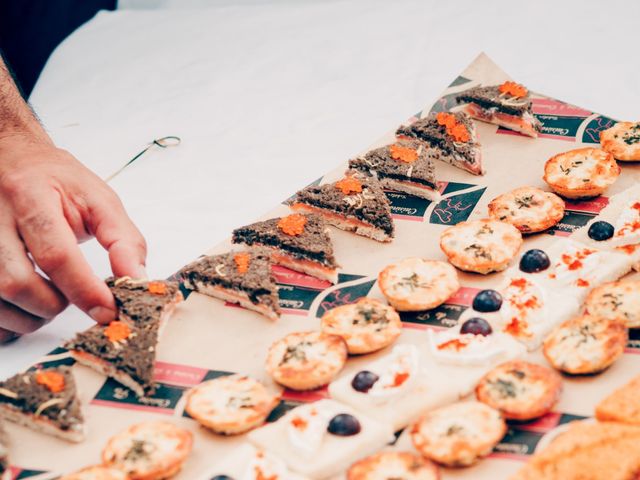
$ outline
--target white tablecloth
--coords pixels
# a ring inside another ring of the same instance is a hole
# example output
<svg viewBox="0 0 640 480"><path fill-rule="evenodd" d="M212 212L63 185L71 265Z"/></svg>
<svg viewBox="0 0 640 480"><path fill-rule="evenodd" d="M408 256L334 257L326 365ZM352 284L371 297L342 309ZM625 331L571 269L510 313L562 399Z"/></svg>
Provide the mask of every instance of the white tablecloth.
<svg viewBox="0 0 640 480"><path fill-rule="evenodd" d="M125 0L121 3L137 7L154 3L166 8L102 13L72 35L54 52L31 97L32 103L55 141L101 175L106 177L155 137L180 135L182 146L146 155L111 182L149 242L148 272L152 277L165 277L225 237L234 227L244 224L363 148L430 102L482 49L518 80L537 91L619 118L639 119L640 69L637 51L640 2L614 1L515 2L439 1L407 0L281 1ZM72 307L39 332L0 349L0 379L23 368L91 321ZM93 241L82 247L99 276L109 275L107 257Z"/></svg>

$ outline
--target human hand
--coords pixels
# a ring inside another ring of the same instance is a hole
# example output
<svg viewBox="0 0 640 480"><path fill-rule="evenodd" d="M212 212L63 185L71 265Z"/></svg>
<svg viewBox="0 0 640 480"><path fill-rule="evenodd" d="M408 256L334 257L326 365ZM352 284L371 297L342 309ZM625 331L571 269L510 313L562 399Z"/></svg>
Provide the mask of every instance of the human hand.
<svg viewBox="0 0 640 480"><path fill-rule="evenodd" d="M54 146L48 137L40 135L11 134L0 137L0 274L0 344L18 336L35 331L63 310L69 301L103 324L112 320L116 317L114 299L105 283L93 273L78 247L78 242L94 236L108 252L113 273L117 276L145 277L146 244L141 234L128 217L121 202L110 187L69 153ZM36 272L36 265L50 278L45 278Z"/></svg>

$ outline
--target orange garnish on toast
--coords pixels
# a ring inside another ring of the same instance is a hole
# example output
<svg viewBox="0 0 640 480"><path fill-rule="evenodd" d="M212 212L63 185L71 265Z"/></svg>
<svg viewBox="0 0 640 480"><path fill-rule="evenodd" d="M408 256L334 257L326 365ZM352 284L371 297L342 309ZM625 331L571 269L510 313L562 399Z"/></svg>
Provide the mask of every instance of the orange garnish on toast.
<svg viewBox="0 0 640 480"><path fill-rule="evenodd" d="M447 134L453 137L454 141L467 143L470 139L470 135L466 126L457 120L454 114L444 112L439 112L436 116L436 120L438 124L444 126Z"/></svg>
<svg viewBox="0 0 640 480"><path fill-rule="evenodd" d="M165 283L157 281L153 281L148 283L148 291L153 294L164 295L167 291L167 287Z"/></svg>
<svg viewBox="0 0 640 480"><path fill-rule="evenodd" d="M525 97L528 93L528 90L522 85L512 81L506 81L498 87L498 88L501 93L510 95L514 97L519 98Z"/></svg>
<svg viewBox="0 0 640 480"><path fill-rule="evenodd" d="M131 335L131 331L130 327L126 323L119 321L113 321L105 328L104 333L107 338L113 342L125 340Z"/></svg>
<svg viewBox="0 0 640 480"><path fill-rule="evenodd" d="M57 372L51 371L41 371L35 374L35 379L38 384L42 385L47 388L50 392L55 393L59 393L63 391L65 387L65 380L64 375Z"/></svg>
<svg viewBox="0 0 640 480"><path fill-rule="evenodd" d="M238 273L244 274L248 271L250 262L250 254L245 252L234 255L234 261L236 265Z"/></svg>
<svg viewBox="0 0 640 480"><path fill-rule="evenodd" d="M305 226L307 222L307 217L301 214L293 214L283 217L279 220L277 225L280 230L284 233L288 235L295 236L302 234L304 231Z"/></svg>
<svg viewBox="0 0 640 480"><path fill-rule="evenodd" d="M407 163L411 163L415 162L418 158L418 152L411 148L396 144L394 144L389 147L390 154L392 159Z"/></svg>
<svg viewBox="0 0 640 480"><path fill-rule="evenodd" d="M363 187L360 181L356 177L348 176L343 179L335 183L335 187L340 190L341 190L344 195L349 195L353 193L358 193L362 192Z"/></svg>

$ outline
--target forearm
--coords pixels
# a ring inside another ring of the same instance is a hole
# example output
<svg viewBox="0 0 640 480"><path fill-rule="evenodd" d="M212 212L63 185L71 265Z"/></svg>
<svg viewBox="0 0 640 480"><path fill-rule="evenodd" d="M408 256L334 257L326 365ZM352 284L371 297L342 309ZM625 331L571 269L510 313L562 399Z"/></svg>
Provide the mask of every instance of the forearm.
<svg viewBox="0 0 640 480"><path fill-rule="evenodd" d="M22 98L1 56L0 57L0 139L17 135L29 137L35 141L43 141L51 144L50 139L39 122L37 118L26 102Z"/></svg>

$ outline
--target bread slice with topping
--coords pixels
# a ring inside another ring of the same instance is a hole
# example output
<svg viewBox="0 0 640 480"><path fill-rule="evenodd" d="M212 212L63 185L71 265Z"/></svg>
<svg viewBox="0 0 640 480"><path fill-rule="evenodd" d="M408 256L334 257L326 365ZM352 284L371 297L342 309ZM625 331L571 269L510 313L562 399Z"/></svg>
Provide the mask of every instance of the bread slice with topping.
<svg viewBox="0 0 640 480"><path fill-rule="evenodd" d="M535 454L510 480L582 480L591 479L630 480L635 479L640 468L640 450L638 446L640 439L640 427L610 422L575 421L570 424L567 430L559 435L545 448Z"/></svg>
<svg viewBox="0 0 640 480"><path fill-rule="evenodd" d="M535 278L545 283L551 291L564 292L566 296L574 297L581 302L592 289L604 283L616 281L631 271L633 266L633 259L620 252L603 250L596 247L578 242L571 239L558 239L546 250L551 264L546 270L534 274Z"/></svg>
<svg viewBox="0 0 640 480"><path fill-rule="evenodd" d="M606 207L601 210L599 214L583 227L575 231L570 237L576 240L596 248L623 254L630 258L636 270L640 270L640 185L635 185L611 197Z"/></svg>
<svg viewBox="0 0 640 480"><path fill-rule="evenodd" d="M390 203L384 192L381 184L376 178L350 169L343 178L335 182L321 185L312 185L298 192L291 206L294 211L305 213L316 213L322 216L327 223L341 229L382 242L391 242L394 236L394 225L391 215Z"/></svg>
<svg viewBox="0 0 640 480"><path fill-rule="evenodd" d="M436 378L427 370L422 353L416 345L406 344L395 345L391 352L365 365L359 370L352 370L328 385L331 398L344 403L383 423L392 427L394 431L400 431L428 411L454 401L458 399L458 390L448 382L443 382Z"/></svg>
<svg viewBox="0 0 640 480"><path fill-rule="evenodd" d="M429 154L430 149L420 142L413 140L399 140L395 143L371 150L365 154L349 161L349 168L376 176L383 187L406 193L432 201L438 201L440 197L437 184L434 161Z"/></svg>
<svg viewBox="0 0 640 480"><path fill-rule="evenodd" d="M503 300L501 308L494 319L495 327L525 345L530 352L539 348L544 339L556 326L577 314L580 307L579 303L570 295L563 294L561 290L551 289L538 275L525 273L513 267L508 271L503 284L499 291Z"/></svg>
<svg viewBox="0 0 640 480"><path fill-rule="evenodd" d="M636 376L631 381L614 391L598 404L595 411L596 418L600 421L611 421L632 424L640 426L640 376Z"/></svg>
<svg viewBox="0 0 640 480"><path fill-rule="evenodd" d="M91 466L82 469L79 471L64 476L58 479L61 480L129 480L130 478L123 470L114 467L100 466Z"/></svg>
<svg viewBox="0 0 640 480"><path fill-rule="evenodd" d="M233 450L221 461L208 469L207 473L196 480L309 480L304 477L290 470L286 463L275 455L263 449L255 447L248 443L243 443Z"/></svg>
<svg viewBox="0 0 640 480"><path fill-rule="evenodd" d="M338 281L338 265L334 256L332 243L326 223L321 216L314 214L293 214L287 216L254 223L234 230L232 236L232 243L263 247L269 250L273 263L328 281L334 284Z"/></svg>
<svg viewBox="0 0 640 480"><path fill-rule="evenodd" d="M524 86L511 81L506 81L500 85L488 86L477 86L462 92L456 96L456 102L466 104L464 111L475 119L498 125L531 137L537 137L542 128L542 124L534 117L532 98L529 91Z"/></svg>
<svg viewBox="0 0 640 480"><path fill-rule="evenodd" d="M603 149L613 155L618 161L640 161L640 122L619 122L612 127L604 131L600 132L600 143Z"/></svg>
<svg viewBox="0 0 640 480"><path fill-rule="evenodd" d="M209 296L240 305L245 308L258 312L271 320L277 320L280 315L278 288L271 270L272 265L271 256L266 250L253 248L245 252L233 252L203 257L180 270L179 274L187 288Z"/></svg>
<svg viewBox="0 0 640 480"><path fill-rule="evenodd" d="M330 478L345 471L354 460L377 452L394 438L391 427L375 420L365 414L334 400L325 399L299 406L291 410L277 421L248 433L248 440L255 446L283 460L291 470L309 478L318 479Z"/></svg>
<svg viewBox="0 0 640 480"><path fill-rule="evenodd" d="M397 129L396 134L400 139L416 139L422 142L430 149L429 153L431 157L445 162L476 175L481 175L485 173L482 163L482 155L480 145L477 140L476 128L470 116L463 112L440 112L433 113L410 124L402 126Z"/></svg>
<svg viewBox="0 0 640 480"><path fill-rule="evenodd" d="M85 437L85 425L81 407L81 403L77 395L76 384L70 368L65 366L55 368L30 370L16 375L0 383L0 417L27 427L68 441L77 442L83 441Z"/></svg>
<svg viewBox="0 0 640 480"><path fill-rule="evenodd" d="M143 328L139 328L120 321L114 321L107 325L97 325L83 332L78 333L75 338L68 342L65 346L71 353L75 360L113 379L132 390L139 397L144 397L152 394L155 390L155 384L153 380L159 329L159 323L148 324Z"/></svg>
<svg viewBox="0 0 640 480"><path fill-rule="evenodd" d="M161 331L176 307L183 299L178 283L169 281L159 280L152 281L143 279L132 279L128 277L111 277L106 280L107 285L114 296L119 320L141 328L159 323Z"/></svg>

